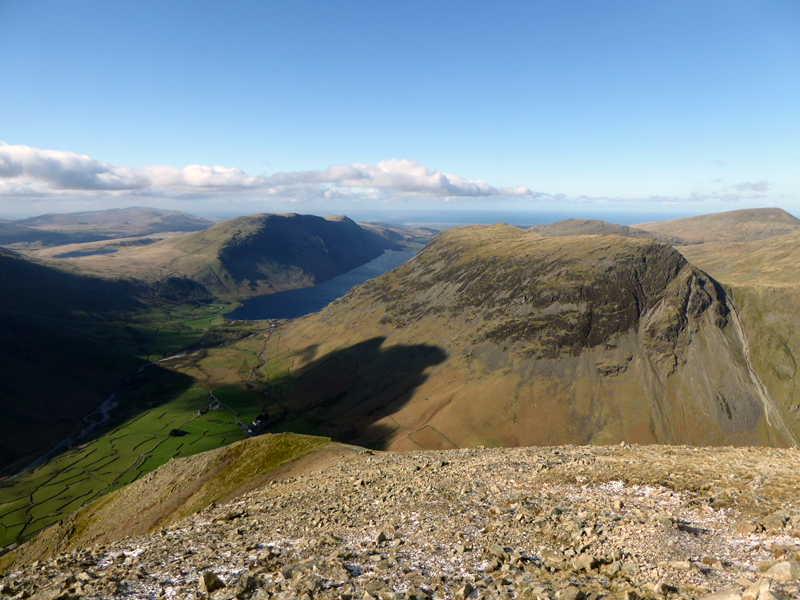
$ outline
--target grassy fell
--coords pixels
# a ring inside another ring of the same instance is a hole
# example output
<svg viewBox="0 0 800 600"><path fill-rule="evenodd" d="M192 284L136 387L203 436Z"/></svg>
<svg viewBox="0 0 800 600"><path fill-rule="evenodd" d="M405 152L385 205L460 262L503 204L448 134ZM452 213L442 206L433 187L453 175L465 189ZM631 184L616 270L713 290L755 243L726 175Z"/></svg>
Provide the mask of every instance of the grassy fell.
<svg viewBox="0 0 800 600"><path fill-rule="evenodd" d="M683 244L700 244L708 242L743 242L760 240L800 232L800 220L779 208L762 208L739 210L667 221L638 224L635 228L645 230L651 233L679 238Z"/></svg>

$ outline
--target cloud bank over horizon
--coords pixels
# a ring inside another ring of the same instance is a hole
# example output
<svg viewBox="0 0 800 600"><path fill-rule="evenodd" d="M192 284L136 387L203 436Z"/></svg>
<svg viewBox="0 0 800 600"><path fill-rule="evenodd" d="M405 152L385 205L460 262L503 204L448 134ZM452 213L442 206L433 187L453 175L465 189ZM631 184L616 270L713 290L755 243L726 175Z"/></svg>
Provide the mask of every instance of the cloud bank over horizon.
<svg viewBox="0 0 800 600"><path fill-rule="evenodd" d="M197 199L197 193L234 192L259 193L266 197L276 197L292 199L348 197L360 194L369 199L392 196L438 198L481 197L535 197L528 187L496 188L481 180L471 180L442 173L410 160L389 159L372 165L359 163L330 166L325 170L279 173L268 176L252 176L235 167L190 165L182 169L163 165L134 168L117 166L70 152L38 149L26 146L0 143L0 196L57 196L67 192L102 192L163 194L170 197L190 194L192 199Z"/></svg>
<svg viewBox="0 0 800 600"><path fill-rule="evenodd" d="M441 172L411 160L393 158L373 164L334 165L322 170L288 172L254 177L235 167L192 165L181 168L159 165L136 168L119 166L67 151L46 150L0 142L0 200L6 204L39 203L62 200L96 202L104 198L139 198L202 202L228 200L250 202L337 202L376 204L406 203L423 200L446 203L483 202L539 202L584 204L596 202L629 203L656 203L666 206L710 202L733 203L740 201L756 201L765 204L772 186L767 180L729 184L718 179L684 196L610 197L568 196L564 194L536 192L523 185L512 187L495 187L481 180L472 180Z"/></svg>

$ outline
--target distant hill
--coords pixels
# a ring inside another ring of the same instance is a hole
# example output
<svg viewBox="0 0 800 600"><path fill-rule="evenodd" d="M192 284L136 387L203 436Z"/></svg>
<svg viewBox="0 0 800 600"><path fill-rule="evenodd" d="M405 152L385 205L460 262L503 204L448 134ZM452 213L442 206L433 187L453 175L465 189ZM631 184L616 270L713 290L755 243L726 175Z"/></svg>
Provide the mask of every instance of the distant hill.
<svg viewBox="0 0 800 600"><path fill-rule="evenodd" d="M568 219L549 224L530 227L529 231L545 237L560 237L576 235L616 235L629 238L650 239L671 245L680 243L680 239L673 236L656 234L645 230L632 227L618 225L598 220L584 219Z"/></svg>
<svg viewBox="0 0 800 600"><path fill-rule="evenodd" d="M358 287L317 314L287 323L267 348L269 372L285 374L274 380L274 413L285 411L282 428L332 436L341 440L393 449L604 443L743 444L779 445L792 443L800 427L765 393L748 361L748 348L737 312L720 285L666 245L647 240L608 236L539 238L512 226L455 228L438 236L415 258L391 272Z"/></svg>
<svg viewBox="0 0 800 600"><path fill-rule="evenodd" d="M8 246L18 244L43 247L85 243L125 237L136 237L168 232L192 232L202 230L214 224L214 221L193 216L183 212L141 207L61 214L48 214L20 220L0 220L0 246Z"/></svg>
<svg viewBox="0 0 800 600"><path fill-rule="evenodd" d="M0 224L0 246L8 246L14 244L38 244L42 246L51 246L98 241L107 238L98 234L77 232L73 233L63 233L56 231L47 231L21 225L14 221L2 220Z"/></svg>
<svg viewBox="0 0 800 600"><path fill-rule="evenodd" d="M680 249L682 254L691 262L711 274L722 282L739 285L800 286L800 230L791 234L741 242L711 242L687 246Z"/></svg>
<svg viewBox="0 0 800 600"><path fill-rule="evenodd" d="M440 232L438 230L428 227L400 227L384 223L379 223L369 222L367 223L359 223L360 226L392 241L413 247L422 247Z"/></svg>
<svg viewBox="0 0 800 600"><path fill-rule="evenodd" d="M74 251L89 252L106 248L102 243L77 247L68 246L36 252L39 258L57 261L58 265L76 272L111 279L124 279L142 282L151 287L161 299L171 301L223 298L233 299L314 285L366 263L380 255L385 249L398 249L400 243L384 232L365 229L346 217L322 217L292 214L260 214L230 219L202 231L169 238L144 246L114 246L113 254L100 254L58 259L58 255Z"/></svg>
<svg viewBox="0 0 800 600"><path fill-rule="evenodd" d="M110 238L140 236L171 231L193 232L203 230L214 224L214 221L194 216L184 212L144 207L132 207L123 209L112 209L63 214L48 214L16 221L16 225L47 231L65 233L91 233Z"/></svg>
<svg viewBox="0 0 800 600"><path fill-rule="evenodd" d="M759 208L733 211L667 221L637 224L635 228L645 230L654 234L677 237L685 244L696 244L708 242L741 242L759 240L800 232L800 220L779 208Z"/></svg>

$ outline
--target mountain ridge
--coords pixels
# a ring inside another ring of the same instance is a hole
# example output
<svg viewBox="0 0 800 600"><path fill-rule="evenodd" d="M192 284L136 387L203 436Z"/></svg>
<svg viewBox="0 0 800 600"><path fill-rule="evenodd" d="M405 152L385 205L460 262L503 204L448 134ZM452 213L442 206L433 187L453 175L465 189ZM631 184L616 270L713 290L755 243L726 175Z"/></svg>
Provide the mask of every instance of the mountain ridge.
<svg viewBox="0 0 800 600"><path fill-rule="evenodd" d="M559 221L551 224L530 227L527 231L547 237L562 237L576 235L617 235L622 237L645 238L671 245L681 244L682 240L674 236L655 233L634 227L619 225L593 219L578 219L574 218Z"/></svg>
<svg viewBox="0 0 800 600"><path fill-rule="evenodd" d="M107 237L128 237L134 235L138 236L169 231L198 231L213 225L216 221L199 217L180 211L135 206L126 208L117 208L94 211L85 211L73 213L52 213L16 220L16 224L34 229L64 233L85 232L89 230Z"/></svg>
<svg viewBox="0 0 800 600"><path fill-rule="evenodd" d="M797 232L800 232L800 220L780 208L759 208L738 210L666 221L635 224L633 227L655 234L679 237L685 245L709 242L741 242L765 239Z"/></svg>

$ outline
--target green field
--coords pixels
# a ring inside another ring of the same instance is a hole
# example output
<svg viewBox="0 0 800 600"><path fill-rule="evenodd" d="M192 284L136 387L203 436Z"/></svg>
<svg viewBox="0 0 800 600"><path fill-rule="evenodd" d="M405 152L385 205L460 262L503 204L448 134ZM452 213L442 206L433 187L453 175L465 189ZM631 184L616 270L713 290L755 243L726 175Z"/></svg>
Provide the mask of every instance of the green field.
<svg viewBox="0 0 800 600"><path fill-rule="evenodd" d="M140 366L168 357L188 348L203 348L249 335L250 331L245 323L229 327L220 315L233 309L233 305L215 304L208 306L182 306L151 310L130 316L130 321L105 322L82 331L109 352L91 357L94 362L118 360L116 399L120 405L112 412L112 423L97 431L81 445L68 449L34 470L0 483L0 547L32 537L42 529L76 510L92 499L131 482L175 457L191 455L228 444L246 437L241 425L252 423L264 405L258 392L229 387L212 390L224 407L208 412L212 388L232 385L221 380L197 381L195 377L155 364L137 372ZM233 378L237 383L261 363L255 356L257 344L255 338L241 341L243 347L237 352L220 349L221 360L215 355L209 356L208 367L220 362L217 370L243 372ZM182 435L169 435L179 429ZM54 397L53 402L65 400Z"/></svg>
<svg viewBox="0 0 800 600"><path fill-rule="evenodd" d="M236 421L234 410L245 424L251 422L259 412L258 405L252 396L236 388L215 390L216 397L230 409L207 411L197 417L198 411L207 409L210 400L209 389L192 385L173 400L143 412L88 443L66 451L36 470L19 476L0 487L0 547L32 537L41 530L103 494L132 482L175 457L184 457L225 445L246 437ZM184 435L170 436L172 430L180 430Z"/></svg>

